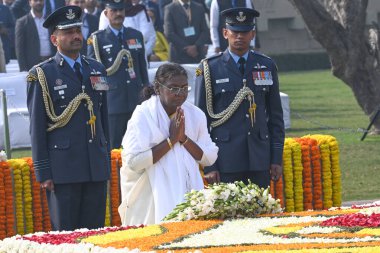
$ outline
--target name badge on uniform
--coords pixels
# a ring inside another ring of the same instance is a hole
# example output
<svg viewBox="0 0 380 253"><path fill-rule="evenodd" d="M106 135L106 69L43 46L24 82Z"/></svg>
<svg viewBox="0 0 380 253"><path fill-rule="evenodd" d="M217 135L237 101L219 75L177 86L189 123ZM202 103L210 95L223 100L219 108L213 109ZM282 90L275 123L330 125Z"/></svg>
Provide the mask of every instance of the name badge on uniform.
<svg viewBox="0 0 380 253"><path fill-rule="evenodd" d="M54 90L60 90L68 88L67 87L67 86L65 83L64 85L54 86Z"/></svg>
<svg viewBox="0 0 380 253"><path fill-rule="evenodd" d="M254 71L252 72L253 78L255 85L272 85L273 83L272 75L270 71Z"/></svg>
<svg viewBox="0 0 380 253"><path fill-rule="evenodd" d="M216 80L216 84L225 83L229 82L229 78L225 78L223 79L218 79Z"/></svg>
<svg viewBox="0 0 380 253"><path fill-rule="evenodd" d="M131 79L137 78L136 77L136 76L135 72L133 68L128 68L127 70Z"/></svg>
<svg viewBox="0 0 380 253"><path fill-rule="evenodd" d="M127 42L129 49L137 49L142 48L142 46L141 42L137 39L130 39L128 40L127 41Z"/></svg>
<svg viewBox="0 0 380 253"><path fill-rule="evenodd" d="M105 90L105 91L109 90L109 84L108 86L106 77L98 76L90 76L90 78L91 84L94 90L100 91Z"/></svg>
<svg viewBox="0 0 380 253"><path fill-rule="evenodd" d="M184 33L185 37L187 37L195 35L195 28L193 26L189 26L191 27L184 28Z"/></svg>

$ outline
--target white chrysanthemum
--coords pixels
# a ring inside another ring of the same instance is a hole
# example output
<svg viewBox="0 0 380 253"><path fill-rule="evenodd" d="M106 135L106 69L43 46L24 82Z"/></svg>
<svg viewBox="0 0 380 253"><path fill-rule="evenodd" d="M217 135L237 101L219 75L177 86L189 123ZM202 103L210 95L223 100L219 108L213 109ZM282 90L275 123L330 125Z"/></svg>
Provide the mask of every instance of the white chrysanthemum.
<svg viewBox="0 0 380 253"><path fill-rule="evenodd" d="M5 151L3 150L1 151L0 152L0 162L4 162L7 161L7 155Z"/></svg>

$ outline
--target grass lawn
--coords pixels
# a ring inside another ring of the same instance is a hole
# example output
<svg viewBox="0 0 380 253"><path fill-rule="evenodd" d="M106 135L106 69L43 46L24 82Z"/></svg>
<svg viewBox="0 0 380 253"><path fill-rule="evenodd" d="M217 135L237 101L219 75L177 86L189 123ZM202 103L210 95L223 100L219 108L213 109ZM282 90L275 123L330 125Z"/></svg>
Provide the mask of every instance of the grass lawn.
<svg viewBox="0 0 380 253"><path fill-rule="evenodd" d="M380 199L380 194L377 187L380 185L380 177L378 173L380 170L380 136L367 136L364 141L359 141L363 133L355 131L359 128L365 129L369 125L369 120L364 114L358 105L350 88L331 74L327 69L326 71L316 71L281 73L279 74L281 91L289 95L290 100L291 118L291 128L286 131L286 137L300 137L309 134L327 134L335 136L340 144L343 194L343 201L358 200ZM17 150L12 153L12 158L30 156L30 150Z"/></svg>
<svg viewBox="0 0 380 253"><path fill-rule="evenodd" d="M286 137L300 137L309 134L328 134L336 137L340 145L340 162L342 173L343 201L354 200L361 200L380 199L380 194L378 190L380 183L380 177L377 172L380 172L380 136L367 136L364 141L360 141L363 133L356 130L360 128L366 129L369 123L369 119L364 114L357 103L350 88L341 81L333 76L329 70L324 71L295 72L279 73L280 83L280 90L289 95L291 116L291 128L286 131Z"/></svg>

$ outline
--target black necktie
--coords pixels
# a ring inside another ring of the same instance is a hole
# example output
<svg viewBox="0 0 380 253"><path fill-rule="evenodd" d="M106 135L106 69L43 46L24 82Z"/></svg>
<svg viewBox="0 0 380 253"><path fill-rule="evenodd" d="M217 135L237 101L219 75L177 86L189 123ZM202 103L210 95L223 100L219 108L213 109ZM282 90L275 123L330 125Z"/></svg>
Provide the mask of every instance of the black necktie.
<svg viewBox="0 0 380 253"><path fill-rule="evenodd" d="M244 75L245 67L245 63L246 61L244 57L240 57L238 61L239 65L239 69L242 75Z"/></svg>
<svg viewBox="0 0 380 253"><path fill-rule="evenodd" d="M123 36L122 32L119 32L118 35L118 39L120 44L123 45Z"/></svg>
<svg viewBox="0 0 380 253"><path fill-rule="evenodd" d="M81 71L81 67L79 63L77 62L75 62L74 65L74 71L76 75L82 84L82 79L83 79Z"/></svg>

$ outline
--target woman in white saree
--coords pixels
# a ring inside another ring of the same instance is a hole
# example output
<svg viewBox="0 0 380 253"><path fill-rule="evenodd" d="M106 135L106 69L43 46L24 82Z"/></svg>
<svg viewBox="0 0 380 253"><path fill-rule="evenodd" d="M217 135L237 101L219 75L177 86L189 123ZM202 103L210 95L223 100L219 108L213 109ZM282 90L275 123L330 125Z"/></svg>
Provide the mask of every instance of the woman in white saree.
<svg viewBox="0 0 380 253"><path fill-rule="evenodd" d="M154 86L146 88L144 92L146 100L136 108L128 124L127 130L122 142L123 149L122 154L122 160L123 164L120 173L122 201L119 211L123 225L152 224L158 223L168 214L172 211L175 206L184 200L184 195L193 189L199 190L204 187L202 178L199 171L199 164L203 166L209 166L213 164L217 157L218 148L212 141L207 130L206 117L202 111L186 100L189 90L186 70L180 64L168 63L160 66L156 73Z"/></svg>

